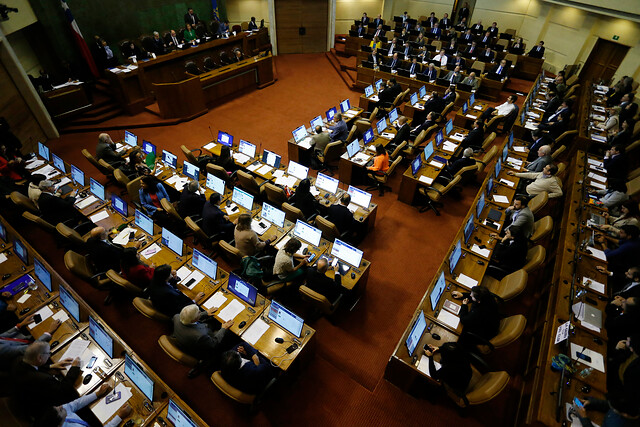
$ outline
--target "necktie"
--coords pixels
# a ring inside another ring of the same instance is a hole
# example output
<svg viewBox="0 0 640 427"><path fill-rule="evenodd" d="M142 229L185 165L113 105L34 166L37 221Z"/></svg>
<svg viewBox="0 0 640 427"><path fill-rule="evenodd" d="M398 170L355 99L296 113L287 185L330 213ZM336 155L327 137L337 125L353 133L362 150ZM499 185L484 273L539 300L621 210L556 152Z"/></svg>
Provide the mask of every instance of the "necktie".
<svg viewBox="0 0 640 427"><path fill-rule="evenodd" d="M391 67L392 68L394 68L396 63L396 62L395 58L392 62Z"/></svg>
<svg viewBox="0 0 640 427"><path fill-rule="evenodd" d="M0 337L0 340L9 341L10 341L27 344L31 343L31 341L30 340L14 338L4 337Z"/></svg>
<svg viewBox="0 0 640 427"><path fill-rule="evenodd" d="M501 74L502 69L502 65L501 67L500 65L497 71L497 74Z"/></svg>
<svg viewBox="0 0 640 427"><path fill-rule="evenodd" d="M410 74L414 74L415 66L415 64L412 64L410 71Z"/></svg>
<svg viewBox="0 0 640 427"><path fill-rule="evenodd" d="M174 35L173 39L174 45L176 45L177 47L178 43L176 37Z"/></svg>
<svg viewBox="0 0 640 427"><path fill-rule="evenodd" d="M455 74L452 74L451 78L450 79L450 80L452 83L455 76Z"/></svg>

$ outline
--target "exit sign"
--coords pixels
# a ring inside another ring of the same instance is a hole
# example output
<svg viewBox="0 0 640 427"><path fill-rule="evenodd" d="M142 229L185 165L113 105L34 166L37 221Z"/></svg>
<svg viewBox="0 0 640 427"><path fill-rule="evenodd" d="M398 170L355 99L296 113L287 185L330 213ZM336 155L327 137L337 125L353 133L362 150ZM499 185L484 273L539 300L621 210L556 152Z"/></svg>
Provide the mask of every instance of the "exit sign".
<svg viewBox="0 0 640 427"><path fill-rule="evenodd" d="M614 35L613 38L613 40L617 41L618 39L619 41L619 36L618 35Z"/></svg>

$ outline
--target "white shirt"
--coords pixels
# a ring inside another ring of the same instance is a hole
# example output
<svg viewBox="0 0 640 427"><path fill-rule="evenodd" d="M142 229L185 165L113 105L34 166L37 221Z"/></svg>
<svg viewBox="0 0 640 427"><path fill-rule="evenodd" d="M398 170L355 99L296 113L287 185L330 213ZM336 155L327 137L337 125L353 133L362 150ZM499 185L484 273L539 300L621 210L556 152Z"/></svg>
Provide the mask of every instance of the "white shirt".
<svg viewBox="0 0 640 427"><path fill-rule="evenodd" d="M432 59L435 61L439 61L441 65L442 66L444 66L448 63L447 62L448 59L446 55L442 55L438 54Z"/></svg>
<svg viewBox="0 0 640 427"><path fill-rule="evenodd" d="M497 112L498 110L498 115L506 116L510 113L515 110L515 104L510 104L506 102L496 107Z"/></svg>
<svg viewBox="0 0 640 427"><path fill-rule="evenodd" d="M64 427L83 426L86 424L79 422L80 418L75 412L88 405L97 399L96 392L80 397L62 406L66 409L67 415L62 426ZM107 427L115 427L119 425L121 421L121 416L115 415L113 419L104 426Z"/></svg>

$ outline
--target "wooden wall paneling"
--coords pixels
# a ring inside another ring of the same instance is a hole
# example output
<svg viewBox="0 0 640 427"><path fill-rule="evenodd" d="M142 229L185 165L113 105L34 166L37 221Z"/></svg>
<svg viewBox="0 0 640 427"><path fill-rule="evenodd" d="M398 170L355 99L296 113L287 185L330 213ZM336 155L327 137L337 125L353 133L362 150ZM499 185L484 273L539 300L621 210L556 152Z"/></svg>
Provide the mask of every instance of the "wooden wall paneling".
<svg viewBox="0 0 640 427"><path fill-rule="evenodd" d="M327 40L328 4L328 0L306 0L304 3L304 10L302 16L302 26L306 28L306 34L302 38L302 42L303 46L302 53L315 53L327 51Z"/></svg>
<svg viewBox="0 0 640 427"><path fill-rule="evenodd" d="M303 44L301 36L299 34L299 29L302 23L301 19L303 11L303 5L301 0L275 0L276 21L277 35L278 53L284 54L289 53L299 53L303 52Z"/></svg>

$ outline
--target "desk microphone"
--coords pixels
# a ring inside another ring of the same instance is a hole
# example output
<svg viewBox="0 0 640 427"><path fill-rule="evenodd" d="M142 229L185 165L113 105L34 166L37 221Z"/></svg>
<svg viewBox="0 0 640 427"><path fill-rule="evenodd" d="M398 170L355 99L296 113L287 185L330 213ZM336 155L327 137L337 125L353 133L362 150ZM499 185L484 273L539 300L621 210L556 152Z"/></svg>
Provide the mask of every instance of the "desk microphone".
<svg viewBox="0 0 640 427"><path fill-rule="evenodd" d="M215 141L215 139L211 129L211 127L209 124L208 128L209 126L209 130L212 137L212 141Z"/></svg>

